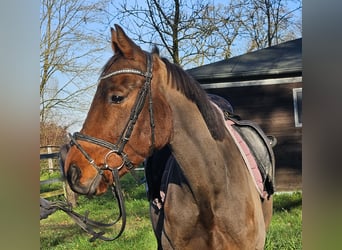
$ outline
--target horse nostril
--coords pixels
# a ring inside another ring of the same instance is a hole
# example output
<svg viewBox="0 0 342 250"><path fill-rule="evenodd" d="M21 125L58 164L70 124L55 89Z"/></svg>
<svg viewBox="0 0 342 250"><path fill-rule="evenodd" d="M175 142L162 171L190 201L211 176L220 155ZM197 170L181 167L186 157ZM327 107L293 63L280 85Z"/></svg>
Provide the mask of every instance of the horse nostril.
<svg viewBox="0 0 342 250"><path fill-rule="evenodd" d="M70 183L75 184L76 184L81 176L81 171L79 167L77 166L78 165L72 164L69 169L68 172L67 178Z"/></svg>

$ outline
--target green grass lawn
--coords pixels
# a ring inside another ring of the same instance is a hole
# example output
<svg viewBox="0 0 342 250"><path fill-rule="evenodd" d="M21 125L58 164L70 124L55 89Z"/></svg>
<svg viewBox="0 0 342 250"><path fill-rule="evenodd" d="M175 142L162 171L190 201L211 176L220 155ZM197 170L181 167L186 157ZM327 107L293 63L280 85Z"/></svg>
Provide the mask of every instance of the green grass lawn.
<svg viewBox="0 0 342 250"><path fill-rule="evenodd" d="M84 250L91 249L108 249L133 250L137 249L142 250L149 250L157 248L156 242L149 219L149 206L146 197L145 189L144 185L137 185L131 175L128 175L122 178L122 185L126 202L127 218L126 229L120 238L114 241L106 242L99 240L93 242L89 242L90 236L83 231L80 227L76 225L72 219L62 211L58 211L50 216L46 219L40 221L40 241L41 249L65 249L69 250L80 249ZM284 250L297 249L302 249L302 238L301 234L302 230L302 196L300 192L289 194L276 194L274 197L274 213L269 231L267 235L266 245L265 249L271 250L278 249ZM90 211L90 218L107 223L116 218L118 211L116 203L109 192L106 195L92 199L88 199L83 196L79 197L79 204L76 211L83 214L86 210ZM116 225L105 234L109 237L113 237L120 229L120 225Z"/></svg>
<svg viewBox="0 0 342 250"><path fill-rule="evenodd" d="M297 250L302 249L302 195L299 191L291 194L275 194L274 199L273 211L273 215L270 228L267 234L266 245L265 249L271 250L275 249L284 250Z"/></svg>

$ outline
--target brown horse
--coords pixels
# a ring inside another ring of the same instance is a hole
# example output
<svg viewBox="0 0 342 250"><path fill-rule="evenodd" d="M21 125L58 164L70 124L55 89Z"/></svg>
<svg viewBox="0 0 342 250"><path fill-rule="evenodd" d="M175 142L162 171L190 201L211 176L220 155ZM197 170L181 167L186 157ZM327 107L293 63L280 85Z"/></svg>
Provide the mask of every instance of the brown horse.
<svg viewBox="0 0 342 250"><path fill-rule="evenodd" d="M112 169L118 169L120 177L140 164L154 152L167 146L179 165L178 173L182 175L181 181L170 181L163 205L163 216L161 220L152 216L154 228L157 229L156 221L162 225L157 233L159 249L263 249L267 229L272 213L272 198L262 200L254 184L239 150L225 127L222 114L209 100L206 93L184 70L162 58L155 52L147 53L134 43L124 32L120 26L115 25L116 30L111 28L113 56L106 64L100 77L96 93L81 131L73 135L71 147L65 161L64 172L72 189L80 194L97 195L104 193L113 182Z"/></svg>

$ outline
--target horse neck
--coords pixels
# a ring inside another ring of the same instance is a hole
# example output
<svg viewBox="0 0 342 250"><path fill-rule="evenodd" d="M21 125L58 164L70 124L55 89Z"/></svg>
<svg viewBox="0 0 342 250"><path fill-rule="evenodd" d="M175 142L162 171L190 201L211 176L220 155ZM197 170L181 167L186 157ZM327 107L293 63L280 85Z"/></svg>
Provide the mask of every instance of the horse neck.
<svg viewBox="0 0 342 250"><path fill-rule="evenodd" d="M174 155L181 167L184 174L191 184L192 191L196 196L196 192L201 198L205 197L204 193L210 195L218 190L225 196L229 195L232 183L226 178L237 178L237 175L241 175L244 168L243 160L240 156L238 150L233 141L228 135L226 139L219 141L213 139L201 114L198 110L195 104L185 98L175 94L176 95L169 99L169 103L173 112L173 126L174 130L172 139L170 143ZM227 185L226 188L222 188L222 185Z"/></svg>

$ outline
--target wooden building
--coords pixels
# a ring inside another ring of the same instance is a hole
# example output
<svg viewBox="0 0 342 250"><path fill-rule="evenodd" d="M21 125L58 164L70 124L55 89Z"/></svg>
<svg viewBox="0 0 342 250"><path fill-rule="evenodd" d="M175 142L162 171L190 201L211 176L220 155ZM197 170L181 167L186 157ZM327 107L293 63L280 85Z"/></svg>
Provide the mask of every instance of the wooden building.
<svg viewBox="0 0 342 250"><path fill-rule="evenodd" d="M188 73L198 80L207 92L222 96L229 100L233 107L236 114L240 115L242 119L255 121L268 135L274 135L277 139L278 143L274 149L276 160L276 191L287 191L300 190L302 186L302 93L302 39L300 38L267 48L210 64L198 67L188 70Z"/></svg>

